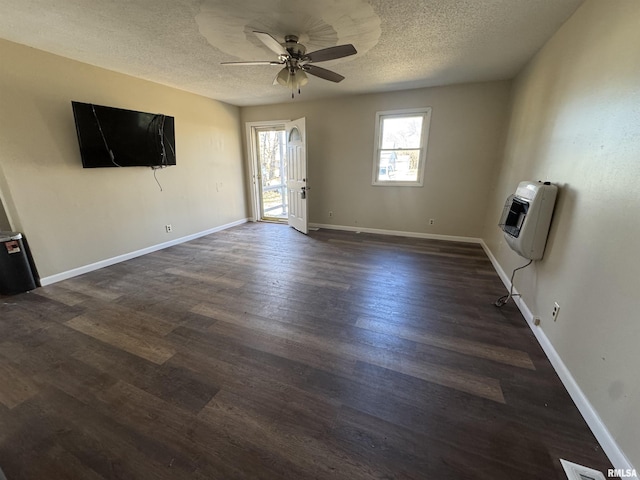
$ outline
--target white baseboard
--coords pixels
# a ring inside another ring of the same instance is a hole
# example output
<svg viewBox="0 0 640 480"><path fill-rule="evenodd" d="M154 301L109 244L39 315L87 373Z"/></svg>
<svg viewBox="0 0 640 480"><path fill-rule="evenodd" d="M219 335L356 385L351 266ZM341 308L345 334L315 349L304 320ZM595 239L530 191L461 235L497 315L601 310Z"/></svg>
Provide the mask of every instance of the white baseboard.
<svg viewBox="0 0 640 480"><path fill-rule="evenodd" d="M345 231L369 233L375 234L396 236L431 239L449 241L482 244L482 239L474 237L455 236L403 231L388 230L360 227L338 225L326 224L310 223L308 228L318 228Z"/></svg>
<svg viewBox="0 0 640 480"><path fill-rule="evenodd" d="M534 324L534 316L522 297L516 295L513 299L535 336L578 409L614 467L618 469L630 470L634 468L609 431L573 377L570 371L544 332L542 328ZM496 271L507 289L511 288L510 279L486 244L481 239L480 243L491 261ZM514 287L513 294L518 293Z"/></svg>
<svg viewBox="0 0 640 480"><path fill-rule="evenodd" d="M189 241L242 224L246 223L249 219L242 219L237 221L226 224L193 234L175 239L132 252L103 260L87 265L53 275L41 278L40 281L41 286L45 286L109 266L150 253L172 246Z"/></svg>

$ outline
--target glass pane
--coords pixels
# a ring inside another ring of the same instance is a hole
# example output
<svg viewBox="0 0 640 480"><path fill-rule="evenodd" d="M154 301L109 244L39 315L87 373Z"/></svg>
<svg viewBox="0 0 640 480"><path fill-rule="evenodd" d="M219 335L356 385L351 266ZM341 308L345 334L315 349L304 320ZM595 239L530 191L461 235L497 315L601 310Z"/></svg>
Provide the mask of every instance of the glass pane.
<svg viewBox="0 0 640 480"><path fill-rule="evenodd" d="M263 202L264 218L287 218L287 196L285 192L285 188L281 186L276 187L268 187L263 190Z"/></svg>
<svg viewBox="0 0 640 480"><path fill-rule="evenodd" d="M258 132L258 153L260 164L260 171L262 198L262 214L263 218L286 218L288 214L287 209L285 145L285 134L284 130L264 130Z"/></svg>
<svg viewBox="0 0 640 480"><path fill-rule="evenodd" d="M382 118L381 133L381 148L385 149L418 148L421 146L421 136L423 120L423 116L408 116L406 117L392 117Z"/></svg>
<svg viewBox="0 0 640 480"><path fill-rule="evenodd" d="M293 127L289 135L289 142L301 142L302 138L299 131L296 127Z"/></svg>
<svg viewBox="0 0 640 480"><path fill-rule="evenodd" d="M404 182L411 181L413 182L418 181L418 166L420 155L420 149L404 150L399 151L391 150L382 150L380 153L380 159L378 177L378 181L391 181Z"/></svg>

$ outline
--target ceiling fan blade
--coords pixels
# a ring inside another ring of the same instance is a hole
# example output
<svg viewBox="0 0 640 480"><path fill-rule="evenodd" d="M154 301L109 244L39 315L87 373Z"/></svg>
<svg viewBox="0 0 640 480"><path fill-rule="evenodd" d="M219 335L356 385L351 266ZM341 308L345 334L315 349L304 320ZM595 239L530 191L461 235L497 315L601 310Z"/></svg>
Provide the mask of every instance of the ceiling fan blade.
<svg viewBox="0 0 640 480"><path fill-rule="evenodd" d="M327 48L315 51L308 54L304 57L305 60L311 62L321 62L341 58L348 56L353 55L358 52L352 44L344 44L346 45L341 45Z"/></svg>
<svg viewBox="0 0 640 480"><path fill-rule="evenodd" d="M277 54L287 56L288 52L285 49L274 37L269 34L264 32L254 31L253 33L271 50Z"/></svg>
<svg viewBox="0 0 640 480"><path fill-rule="evenodd" d="M304 71L310 74L323 79L337 83L345 79L345 77L339 74L329 70L313 65L305 65L303 68Z"/></svg>
<svg viewBox="0 0 640 480"><path fill-rule="evenodd" d="M271 61L241 61L239 62L221 62L221 65L281 65L285 63L283 62Z"/></svg>

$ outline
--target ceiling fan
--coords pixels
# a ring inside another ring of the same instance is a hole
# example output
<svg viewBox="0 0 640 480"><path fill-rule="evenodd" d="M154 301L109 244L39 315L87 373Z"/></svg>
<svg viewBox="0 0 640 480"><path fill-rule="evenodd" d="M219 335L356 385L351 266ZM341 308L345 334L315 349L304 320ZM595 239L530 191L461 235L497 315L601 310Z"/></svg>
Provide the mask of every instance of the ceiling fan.
<svg viewBox="0 0 640 480"><path fill-rule="evenodd" d="M254 31L253 33L271 50L278 55L278 61L256 61L222 62L223 65L285 65L275 78L273 84L279 84L291 88L293 99L295 89L300 93L300 87L304 86L308 81L307 73L326 80L338 83L346 77L337 73L315 65L313 63L321 62L345 57L358 53L352 44L340 45L306 53L306 48L303 44L299 43L297 35L288 35L284 37L285 42L281 44L269 33Z"/></svg>

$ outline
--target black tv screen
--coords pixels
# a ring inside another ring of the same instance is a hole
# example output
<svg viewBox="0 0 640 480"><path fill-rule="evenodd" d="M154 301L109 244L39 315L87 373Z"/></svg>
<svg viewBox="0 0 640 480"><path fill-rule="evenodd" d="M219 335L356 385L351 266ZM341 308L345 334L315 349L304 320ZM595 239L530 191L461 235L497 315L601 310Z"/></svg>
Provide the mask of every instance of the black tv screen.
<svg viewBox="0 0 640 480"><path fill-rule="evenodd" d="M82 161L84 168L109 167L131 167L135 166L158 167L176 165L174 121L174 117L165 115L134 111L72 101L72 105Z"/></svg>

